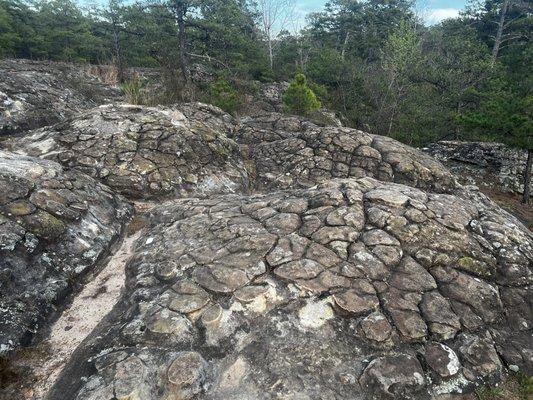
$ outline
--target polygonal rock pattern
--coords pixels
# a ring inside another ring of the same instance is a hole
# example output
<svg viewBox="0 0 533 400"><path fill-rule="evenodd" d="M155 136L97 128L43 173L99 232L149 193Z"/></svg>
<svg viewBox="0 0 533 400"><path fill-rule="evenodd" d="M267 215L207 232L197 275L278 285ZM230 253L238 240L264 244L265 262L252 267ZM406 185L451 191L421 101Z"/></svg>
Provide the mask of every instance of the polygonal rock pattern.
<svg viewBox="0 0 533 400"><path fill-rule="evenodd" d="M67 167L75 169L100 180L113 189L132 198L147 198L169 195L184 196L191 192L199 196L220 192L244 191L247 184L247 175L236 143L226 137L224 119L213 116L200 108L197 112L206 123L193 116L189 119L178 110L122 105L105 105L91 110L63 123L36 131L14 141L9 147L17 152L55 160Z"/></svg>
<svg viewBox="0 0 533 400"><path fill-rule="evenodd" d="M18 133L48 125L58 122L80 111L93 107L98 104L119 99L121 95L119 90L103 83L86 72L83 66L64 63L58 63L43 61L17 60L0 60L0 135Z"/></svg>
<svg viewBox="0 0 533 400"><path fill-rule="evenodd" d="M80 275L94 267L101 258L106 255L114 241L118 238L132 210L122 199L94 180L78 172L65 170L58 164L50 161L31 158L0 151L0 355L4 356L18 346L27 342L59 302L64 299Z"/></svg>
<svg viewBox="0 0 533 400"><path fill-rule="evenodd" d="M402 185L365 178L330 181L315 188L262 195L175 200L155 208L149 216L152 226L137 242L135 255L128 267L127 293L123 301L125 310L93 348L95 372L74 397L79 400L117 398L182 399L344 399L429 398L434 395L461 390L476 382L499 380L504 366L512 364L531 375L532 284L533 238L525 228L479 193L464 193L459 196L429 193Z"/></svg>
<svg viewBox="0 0 533 400"><path fill-rule="evenodd" d="M391 181L438 192L447 192L455 187L454 179L448 170L438 162L421 152L398 142L390 138L373 135L353 129L336 126L319 126L308 120L300 117L272 113L251 117L243 118L235 134L235 140L243 145L243 151L253 163L251 174L255 176L255 188L260 191L276 188L285 189L299 187L308 187L332 178L371 177L386 181Z"/></svg>

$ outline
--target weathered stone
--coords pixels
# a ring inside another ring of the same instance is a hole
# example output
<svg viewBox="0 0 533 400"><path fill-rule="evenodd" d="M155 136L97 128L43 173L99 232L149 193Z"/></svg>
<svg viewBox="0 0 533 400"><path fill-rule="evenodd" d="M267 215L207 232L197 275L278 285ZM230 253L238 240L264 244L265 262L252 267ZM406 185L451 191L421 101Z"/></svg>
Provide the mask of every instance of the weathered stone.
<svg viewBox="0 0 533 400"><path fill-rule="evenodd" d="M397 354L399 355L381 357L374 359L370 363L365 369L360 379L361 385L372 393L375 399L384 398L407 398L420 391L424 388L426 384L422 368L416 357L404 354Z"/></svg>
<svg viewBox="0 0 533 400"><path fill-rule="evenodd" d="M66 170L54 162L31 158L0 151L0 181L5 183L0 192L9 192L12 201L0 209L0 270L4 278L0 280L0 356L4 356L20 346L22 341L27 343L36 331L40 330L47 318L65 298L84 273L94 268L119 237L129 217L131 209L121 198L109 192L107 188L81 173ZM87 207L78 207L81 202L87 203ZM25 199L17 199L20 195Z"/></svg>
<svg viewBox="0 0 533 400"><path fill-rule="evenodd" d="M201 392L206 375L205 371L207 366L206 362L199 353L190 351L180 354L172 363L168 369L167 376L169 382L172 388L171 390L177 398L189 399Z"/></svg>
<svg viewBox="0 0 533 400"><path fill-rule="evenodd" d="M379 299L372 293L362 293L362 291L353 289L342 293L336 294L333 297L337 306L346 312L357 316L364 315L376 310L379 305ZM370 286L373 292L374 292L373 286Z"/></svg>
<svg viewBox="0 0 533 400"><path fill-rule="evenodd" d="M46 61L14 60L6 60L0 61L0 128L0 135L17 133L52 124L60 121L84 109L88 109L100 103L121 99L121 92L116 88L101 81L84 66L64 63L54 63Z"/></svg>
<svg viewBox="0 0 533 400"><path fill-rule="evenodd" d="M512 282L525 282L533 257L531 238L523 226L512 224L493 224L482 232L458 229L468 219L487 224L505 214L492 204L478 199L423 192L417 189L363 178L331 181L310 189L279 192L258 196L231 196L218 199L184 199L162 204L150 212L150 224L129 267L128 288L146 284L148 289L134 291L148 303L161 308L177 297L175 310L186 312L191 324L182 338L172 333L155 333L148 323L147 330L152 334L128 335L128 346L186 346L186 350L209 354L206 358L213 366L214 376L206 378L200 398L211 399L235 396L268 399L299 392L311 399L325 395L326 382L339 380L337 398L424 397L425 376L431 376L431 390L440 390L441 380L458 379L454 384L463 391L466 381L494 375L494 352L465 340L460 332L471 331L470 336L485 343L484 331L498 332L498 348L509 338L516 338L516 332L507 325L507 320L528 321L525 299L528 291L517 286L512 292L501 281L467 275L456 261L464 256L486 261L504 247L518 266ZM143 267L155 262L179 271L178 284L170 285L174 278L159 279L160 272ZM521 369L527 366L527 348L500 351ZM352 200L365 216L363 229L355 228L352 220L346 218ZM401 216L414 205L427 213L426 220L419 224ZM391 194L391 198L407 198L397 202L374 198L359 202L368 193L381 190ZM490 239L498 231L502 245L497 249L479 244ZM119 318L118 326L141 317L142 312L133 311L132 315ZM272 390L271 377L284 370L278 389ZM160 331L177 332L173 324L159 322ZM384 217L370 218L369 210L380 208ZM423 368L414 356L417 352L426 358ZM439 343L424 344L427 340L448 341L445 348ZM458 367L453 351L459 352L462 369ZM374 360L365 370L363 360ZM508 317L499 311L505 303ZM304 229L306 222L312 220L312 227ZM326 368L324 360L334 360ZM412 234L414 226L421 234ZM349 189L353 196L343 195Z"/></svg>
<svg viewBox="0 0 533 400"><path fill-rule="evenodd" d="M108 209L120 208L120 198L82 174L91 175L114 190L135 198L183 197L159 204L143 216L143 228L126 268L125 290L120 305L76 354L74 361L87 366L81 373L72 368L63 372L65 382L80 382L63 397L90 400L123 397L133 399L281 399L428 398L452 384L465 391L467 381L498 379L503 367L498 358L524 372L530 368L531 342L526 340L532 325L531 296L533 249L531 233L478 192L457 186L452 175L441 164L395 141L341 126L322 126L304 118L268 113L236 120L215 107L190 102L167 108L104 106L86 112L60 125L30 133L30 138L9 140L6 146L60 161L69 171L49 161L34 161L21 167L9 162L0 173L0 183L13 189L0 192L0 253L0 286L2 290L27 270L14 268L25 260L17 254L47 262L55 254L70 256L68 267L93 265L110 243L105 229L118 226L125 216L109 215ZM74 226L83 226L89 236L71 235ZM414 354L426 360L421 366ZM52 282L64 290L63 281Z"/></svg>
<svg viewBox="0 0 533 400"><path fill-rule="evenodd" d="M203 124L196 120L188 120L179 110L123 105L106 105L89 110L66 122L55 126L41 129L9 142L9 147L17 153L52 159L70 168L74 168L98 179L115 190L132 198L148 198L174 194L185 195L192 192L198 195L205 195L246 190L247 175L238 145L227 137L224 130L214 131L210 126L210 120ZM73 141L66 138L66 133L73 136Z"/></svg>
<svg viewBox="0 0 533 400"><path fill-rule="evenodd" d="M438 374L442 378L448 378L454 376L459 372L461 365L456 354L452 349L445 345L440 343L433 343L428 344L425 351L424 358L433 371Z"/></svg>
<svg viewBox="0 0 533 400"><path fill-rule="evenodd" d="M498 380L502 371L502 365L495 348L492 340L488 337L483 338L478 336L465 335L461 338L463 343L459 349L459 353L466 363L466 364L472 372L474 378L490 379L494 379Z"/></svg>
<svg viewBox="0 0 533 400"><path fill-rule="evenodd" d="M480 186L512 193L523 193L523 178L527 155L527 151L508 147L501 143L479 142L441 141L427 146L423 150L444 163L464 182L469 183L474 182ZM531 188L533 193L533 182Z"/></svg>
<svg viewBox="0 0 533 400"><path fill-rule="evenodd" d="M386 317L382 313L378 312L374 312L363 319L361 323L361 328L365 338L372 342L378 343L379 344L389 340L391 336L392 332L392 328Z"/></svg>
<svg viewBox="0 0 533 400"><path fill-rule="evenodd" d="M427 322L430 333L440 340L447 340L452 339L461 328L461 324L458 316L453 311L449 302L438 292L433 291L424 294L420 305L420 309L424 318Z"/></svg>

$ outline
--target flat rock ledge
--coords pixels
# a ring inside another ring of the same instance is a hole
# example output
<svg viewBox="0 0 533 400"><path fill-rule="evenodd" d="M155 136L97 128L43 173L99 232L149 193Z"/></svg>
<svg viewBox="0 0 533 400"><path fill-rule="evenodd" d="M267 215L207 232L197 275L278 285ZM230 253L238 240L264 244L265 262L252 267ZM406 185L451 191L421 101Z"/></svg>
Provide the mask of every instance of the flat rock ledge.
<svg viewBox="0 0 533 400"><path fill-rule="evenodd" d="M78 282L83 274L94 268L121 234L131 214L131 207L120 197L111 192L108 188L89 177L76 171L68 171L55 162L27 157L0 150L0 246L0 356L6 356L21 345L28 344L33 335L62 302Z"/></svg>
<svg viewBox="0 0 533 400"><path fill-rule="evenodd" d="M135 244L135 253L128 266L123 311L106 329L107 333L91 341L89 360L93 374L84 378L80 387L69 387L63 398L82 400L111 399L396 399L401 398L426 399L466 391L483 382L498 382L507 367L533 373L532 313L533 239L530 232L478 192L465 192L459 196L427 192L412 187L365 178L331 180L314 188L251 196L230 195L209 199L172 200L153 209L147 219L151 224Z"/></svg>

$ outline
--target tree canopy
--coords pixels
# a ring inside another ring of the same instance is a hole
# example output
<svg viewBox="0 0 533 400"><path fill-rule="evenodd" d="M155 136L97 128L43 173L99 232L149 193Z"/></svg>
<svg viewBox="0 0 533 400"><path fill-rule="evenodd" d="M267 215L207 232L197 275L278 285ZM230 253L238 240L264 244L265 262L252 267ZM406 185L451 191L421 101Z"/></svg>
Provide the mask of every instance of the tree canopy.
<svg viewBox="0 0 533 400"><path fill-rule="evenodd" d="M194 64L201 64L215 77L213 86L205 88L205 95L230 103L229 108L233 109L239 105L235 91L243 90L242 82L267 81L289 81L300 72L306 75L309 88L323 105L339 113L349 125L379 134L391 136L417 146L441 139L475 140L496 140L531 149L533 75L531 71L533 48L531 43L532 3L521 0L475 0L456 18L428 27L414 13L412 0L330 0L321 11L308 15L308 24L299 32L265 30L265 5L245 0L145 0L127 3L117 0L91 7L83 7L71 0L0 0L0 57L11 57L95 63L113 63L121 69L128 67L164 67L185 80ZM269 7L284 7L284 19L290 11L290 0L268 0Z"/></svg>

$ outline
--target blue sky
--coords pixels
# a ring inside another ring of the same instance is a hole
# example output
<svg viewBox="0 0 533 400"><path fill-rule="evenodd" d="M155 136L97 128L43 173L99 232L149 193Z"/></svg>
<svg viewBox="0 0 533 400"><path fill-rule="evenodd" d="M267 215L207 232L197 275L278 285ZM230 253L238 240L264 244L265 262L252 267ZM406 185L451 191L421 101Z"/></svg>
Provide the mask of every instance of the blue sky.
<svg viewBox="0 0 533 400"><path fill-rule="evenodd" d="M417 0L417 9L428 25L437 23L446 18L457 16L458 12L463 9L466 3L466 0ZM296 11L302 21L303 21L307 13L320 10L328 0L297 0Z"/></svg>

